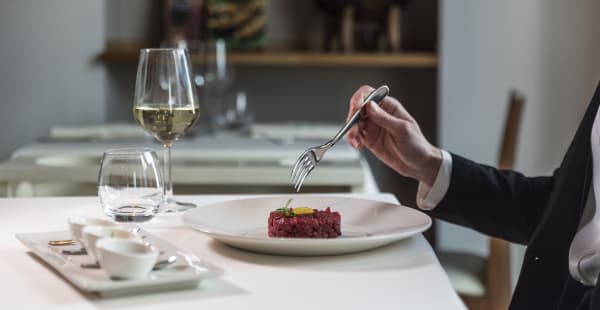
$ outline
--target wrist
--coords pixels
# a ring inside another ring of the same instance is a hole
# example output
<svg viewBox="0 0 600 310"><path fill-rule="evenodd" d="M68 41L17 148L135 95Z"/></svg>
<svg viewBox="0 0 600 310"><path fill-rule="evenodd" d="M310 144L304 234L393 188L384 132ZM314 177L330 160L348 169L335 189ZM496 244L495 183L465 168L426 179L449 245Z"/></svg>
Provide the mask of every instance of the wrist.
<svg viewBox="0 0 600 310"><path fill-rule="evenodd" d="M442 153L440 149L431 145L428 151L427 151L423 161L417 174L416 179L420 182L430 187L433 187L443 159Z"/></svg>

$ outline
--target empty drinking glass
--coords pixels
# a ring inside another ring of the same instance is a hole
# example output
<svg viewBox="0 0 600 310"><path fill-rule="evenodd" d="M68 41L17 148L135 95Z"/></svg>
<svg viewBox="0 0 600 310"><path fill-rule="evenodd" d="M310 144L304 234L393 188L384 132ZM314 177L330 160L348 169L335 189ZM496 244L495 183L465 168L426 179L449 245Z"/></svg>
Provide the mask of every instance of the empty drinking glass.
<svg viewBox="0 0 600 310"><path fill-rule="evenodd" d="M104 152L98 179L98 193L104 213L118 222L144 222L153 218L158 211L163 199L163 180L159 163L156 153L152 149L144 148L126 148L122 149L112 149Z"/></svg>

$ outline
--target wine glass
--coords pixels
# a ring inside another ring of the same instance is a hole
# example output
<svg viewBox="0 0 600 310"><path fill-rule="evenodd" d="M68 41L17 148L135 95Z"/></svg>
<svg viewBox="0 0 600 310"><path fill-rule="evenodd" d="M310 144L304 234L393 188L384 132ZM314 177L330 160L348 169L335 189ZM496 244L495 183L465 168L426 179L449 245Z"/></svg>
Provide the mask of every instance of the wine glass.
<svg viewBox="0 0 600 310"><path fill-rule="evenodd" d="M171 48L152 48L141 50L136 80L133 113L138 124L164 145L164 201L161 212L175 212L182 211L195 207L195 204L176 201L173 196L173 189L171 173L171 150L173 143L188 132L197 120L199 116L199 108L195 88L192 83L191 74L191 67L188 53L185 49Z"/></svg>
<svg viewBox="0 0 600 310"><path fill-rule="evenodd" d="M146 148L126 148L122 149L112 149L104 152L98 178L98 195L105 214L118 222L144 222L153 218L157 213L164 198L164 190L163 179L156 154L153 150Z"/></svg>

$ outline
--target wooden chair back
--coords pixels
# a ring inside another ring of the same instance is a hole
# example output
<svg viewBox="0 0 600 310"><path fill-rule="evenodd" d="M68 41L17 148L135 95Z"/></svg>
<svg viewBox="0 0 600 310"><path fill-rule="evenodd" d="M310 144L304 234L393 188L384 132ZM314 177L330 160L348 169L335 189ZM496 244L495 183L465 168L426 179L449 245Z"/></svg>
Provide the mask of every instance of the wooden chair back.
<svg viewBox="0 0 600 310"><path fill-rule="evenodd" d="M485 278L486 294L480 297L466 296L461 296L469 309L503 310L508 309L511 296L510 255L509 243L504 240L496 238L490 238L489 243L489 254L485 268ZM518 136L522 115L523 108L525 101L524 97L514 90L510 92L508 109L505 120L497 167L500 169L513 169L515 161L518 140Z"/></svg>

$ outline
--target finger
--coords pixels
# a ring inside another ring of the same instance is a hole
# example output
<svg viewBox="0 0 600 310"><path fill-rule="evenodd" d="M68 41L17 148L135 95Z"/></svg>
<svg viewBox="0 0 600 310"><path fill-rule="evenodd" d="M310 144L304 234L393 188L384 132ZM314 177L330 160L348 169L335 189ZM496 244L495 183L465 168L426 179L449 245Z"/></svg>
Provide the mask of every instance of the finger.
<svg viewBox="0 0 600 310"><path fill-rule="evenodd" d="M377 125L373 122L371 121L365 128L361 128L359 132L363 147L365 147L369 149L372 149L376 143L377 143L379 138L378 136L381 131L386 129L383 128Z"/></svg>
<svg viewBox="0 0 600 310"><path fill-rule="evenodd" d="M359 132L357 128L359 127L359 124L352 128L346 133L345 137L348 143L355 148L359 146L360 141L359 140Z"/></svg>
<svg viewBox="0 0 600 310"><path fill-rule="evenodd" d="M408 121L415 122L414 118L408 112L404 107L396 98L388 96L379 104L380 108L391 115Z"/></svg>
<svg viewBox="0 0 600 310"><path fill-rule="evenodd" d="M355 149L360 150L364 147L363 139L359 137L358 136L353 145L353 146Z"/></svg>
<svg viewBox="0 0 600 310"><path fill-rule="evenodd" d="M402 117L397 117L389 113L383 109L378 105L372 102L367 105L367 114L371 122L385 129L390 132L395 132L399 125L399 123L408 121L411 122L415 122L409 114L403 115L409 117L409 119L405 119Z"/></svg>
<svg viewBox="0 0 600 310"><path fill-rule="evenodd" d="M354 114L357 111L362 107L362 103L364 99L369 93L373 91L373 88L367 85L362 85L364 86L359 87L351 97L349 104L349 108L347 117L346 121L348 121ZM355 148L362 148L362 143L360 142L357 125L349 130L346 136L347 141Z"/></svg>
<svg viewBox="0 0 600 310"><path fill-rule="evenodd" d="M364 100L374 89L373 87L367 85L363 85L356 91L355 92L350 99L349 106L349 110L346 121L348 121L354 113L360 109Z"/></svg>
<svg viewBox="0 0 600 310"><path fill-rule="evenodd" d="M363 141L365 140L361 138L360 131L362 127L363 129L365 125L363 119L360 119L358 123L346 134L346 139L352 147L356 148L357 149L361 149L364 145Z"/></svg>
<svg viewBox="0 0 600 310"><path fill-rule="evenodd" d="M361 142L360 134L359 132L355 130L354 132L348 132L347 136L346 134L346 139L351 146L357 149L359 149L363 146Z"/></svg>
<svg viewBox="0 0 600 310"><path fill-rule="evenodd" d="M364 119L366 120L363 122L362 122L364 125L360 127L360 130L366 132L366 133L377 132L382 129L380 125L372 121L365 115Z"/></svg>
<svg viewBox="0 0 600 310"><path fill-rule="evenodd" d="M362 129L359 131L362 143L362 146L368 148L368 149L372 149L372 148L376 142L376 140L371 134L370 136L368 130Z"/></svg>

